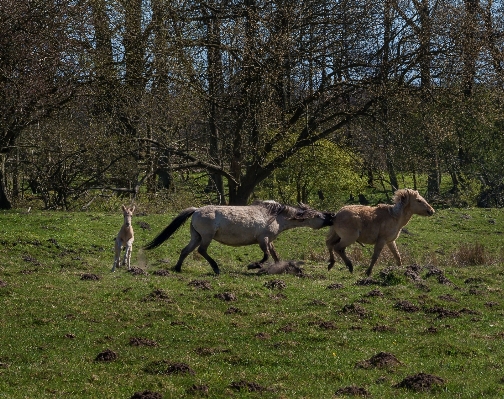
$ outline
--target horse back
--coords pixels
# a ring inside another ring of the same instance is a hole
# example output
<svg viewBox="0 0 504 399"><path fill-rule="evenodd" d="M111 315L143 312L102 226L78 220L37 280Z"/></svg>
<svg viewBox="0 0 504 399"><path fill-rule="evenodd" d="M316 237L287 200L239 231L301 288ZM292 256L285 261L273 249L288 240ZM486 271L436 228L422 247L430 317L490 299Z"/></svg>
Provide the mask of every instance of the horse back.
<svg viewBox="0 0 504 399"><path fill-rule="evenodd" d="M277 222L269 223L270 218L262 207L254 206L205 206L197 210L193 215L191 223L193 227L201 236L209 239L213 239L224 244L234 246L238 246L254 244L258 241L258 237L274 235Z"/></svg>
<svg viewBox="0 0 504 399"><path fill-rule="evenodd" d="M401 227L397 218L394 218L390 212L391 206L387 205L379 205L375 207L360 205L349 205L340 209L333 219L333 228L340 237L347 235L357 237L356 241L365 244L373 244L382 239L387 242L394 241L399 234Z"/></svg>

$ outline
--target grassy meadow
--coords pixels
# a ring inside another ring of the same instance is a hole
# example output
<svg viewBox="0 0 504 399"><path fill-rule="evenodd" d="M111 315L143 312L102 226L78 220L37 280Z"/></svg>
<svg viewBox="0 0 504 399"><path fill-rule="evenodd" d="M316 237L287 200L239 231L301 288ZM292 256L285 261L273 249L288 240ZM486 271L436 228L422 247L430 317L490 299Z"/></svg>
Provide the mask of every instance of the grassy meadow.
<svg viewBox="0 0 504 399"><path fill-rule="evenodd" d="M294 398L330 398L355 396L383 398L504 398L504 306L502 301L504 282L504 209L439 209L431 219L414 216L397 242L404 264L399 270L385 247L370 279L363 278L373 247L354 245L348 252L356 270L352 276L340 262L328 273L324 240L327 230L296 229L282 233L274 244L282 259L303 261L304 277L289 275L259 275L247 270L247 264L262 257L258 246L231 248L213 242L208 251L220 265L222 275L215 277L206 261L195 253L188 256L180 274L170 270L189 239L189 222L161 247L145 253L139 249L163 229L176 214L144 214L140 205L133 219L135 234L132 261L136 273L129 273L122 268L112 274L113 240L122 223L121 211L114 213L4 211L0 215L0 398L130 398L134 397L179 397Z"/></svg>

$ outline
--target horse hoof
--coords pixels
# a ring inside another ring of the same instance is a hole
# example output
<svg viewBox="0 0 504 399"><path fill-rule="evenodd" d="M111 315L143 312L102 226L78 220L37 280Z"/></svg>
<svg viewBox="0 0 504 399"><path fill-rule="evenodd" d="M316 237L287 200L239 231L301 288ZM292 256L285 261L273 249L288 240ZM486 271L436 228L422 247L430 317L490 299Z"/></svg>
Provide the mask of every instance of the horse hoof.
<svg viewBox="0 0 504 399"><path fill-rule="evenodd" d="M330 271L334 265L334 262L329 262L328 267L328 271Z"/></svg>
<svg viewBox="0 0 504 399"><path fill-rule="evenodd" d="M247 266L248 270L255 269L260 269L262 267L260 263L256 262L254 263L252 263Z"/></svg>

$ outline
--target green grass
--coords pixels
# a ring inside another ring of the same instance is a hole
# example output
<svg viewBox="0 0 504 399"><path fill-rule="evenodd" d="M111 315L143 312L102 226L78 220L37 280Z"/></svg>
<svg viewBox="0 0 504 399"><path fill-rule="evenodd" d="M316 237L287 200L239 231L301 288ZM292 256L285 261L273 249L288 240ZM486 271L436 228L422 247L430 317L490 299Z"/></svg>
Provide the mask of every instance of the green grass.
<svg viewBox="0 0 504 399"><path fill-rule="evenodd" d="M169 223L174 214L134 216L135 240L132 263L147 270L148 274L134 276L123 269L110 274L113 261L113 239L123 221L120 213L2 212L0 232L0 337L0 398L129 398L136 392L148 390L161 393L164 398L199 397L189 389L194 385L208 387L208 397L334 398L336 390L351 386L362 387L374 397L499 398L504 396L504 309L502 301L504 254L504 209L443 209L430 218L414 217L397 243L406 267L415 264L422 266L420 285L394 269L385 276L380 272L393 266L393 258L385 248L373 273L374 279L389 285L360 285L373 248L354 245L348 253L355 262L355 273L351 276L339 262L329 273L326 269L325 230L296 229L281 234L275 245L283 259L302 260L307 279L290 276L255 276L245 265L263 256L257 246L234 248L213 243L208 251L221 267L222 275L215 277L206 261L196 254L188 256L180 274L154 275L155 270L172 267L189 238L188 223L160 248L142 254L139 249ZM405 378L422 372L441 377L446 383L424 393L393 387ZM402 364L392 368L366 369L355 366L380 352L392 353ZM194 374L165 374L167 366L175 363L188 365ZM427 278L429 265L441 271L451 284L441 284L435 275ZM94 359L107 348L116 353L118 359L108 362ZM156 346L131 346L130 338L155 341ZM269 289L264 284L272 280L283 280L286 289ZM403 300L419 308L410 313L395 306ZM188 284L195 280L209 281L209 291ZM215 295L233 293L237 301L224 301ZM84 273L100 276L99 280L80 280ZM150 223L151 231L140 228L139 221ZM264 388L263 392L246 389L245 382L251 387ZM343 286L338 289L327 289L336 282Z"/></svg>

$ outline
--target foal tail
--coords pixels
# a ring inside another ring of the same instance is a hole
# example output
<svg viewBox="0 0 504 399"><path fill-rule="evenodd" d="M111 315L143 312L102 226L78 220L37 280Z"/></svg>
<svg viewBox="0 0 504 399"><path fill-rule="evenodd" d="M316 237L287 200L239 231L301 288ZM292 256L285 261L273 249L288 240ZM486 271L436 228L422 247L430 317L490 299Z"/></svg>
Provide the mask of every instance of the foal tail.
<svg viewBox="0 0 504 399"><path fill-rule="evenodd" d="M173 220L162 232L149 243L142 247L146 250L154 249L160 245L165 241L181 227L186 221L198 208L191 207L184 210L176 217Z"/></svg>

